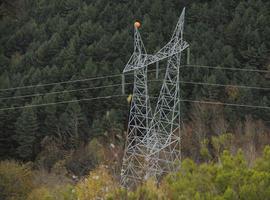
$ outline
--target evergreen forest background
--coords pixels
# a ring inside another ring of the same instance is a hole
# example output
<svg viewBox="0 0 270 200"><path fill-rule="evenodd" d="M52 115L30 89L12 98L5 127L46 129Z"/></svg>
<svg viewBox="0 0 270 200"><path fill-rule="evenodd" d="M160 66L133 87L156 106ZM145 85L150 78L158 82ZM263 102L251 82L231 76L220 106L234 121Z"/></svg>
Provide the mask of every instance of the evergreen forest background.
<svg viewBox="0 0 270 200"><path fill-rule="evenodd" d="M62 184L72 185L63 189L68 197L73 198L73 188L72 184L77 183L95 169L109 179L104 171L117 178L121 164L125 138L129 106L126 98L132 91L132 85L126 85L126 96L99 100L77 102L26 108L14 108L16 107L93 98L104 96L121 95L121 86L91 89L87 88L121 84L121 76L79 82L74 80L85 79L122 73L125 64L133 51L133 23L137 20L143 24L140 30L147 51L151 53L157 51L168 42L183 7L186 7L184 38L190 45L190 64L194 66L181 68L181 80L185 81L209 83L214 85L193 84L181 83L181 99L210 101L270 107L270 0L220 0L214 1L196 0L136 0L132 1L124 0L2 0L0 4L0 157L3 174L10 173L4 171L14 166L31 169L35 175L35 184L43 186L26 198L37 199L47 193L54 196L46 190L47 185ZM198 104L183 101L181 105L182 119L182 146L183 158L193 159L184 162L207 163L211 162L218 163L224 158L223 149L234 155L240 148L247 166L251 167L262 154L265 145L270 144L270 115L269 108L254 108ZM141 187L136 194L115 194L115 199L126 198L136 199L135 195L148 194ZM0 191L6 191L0 198L7 199L12 190L5 190L6 182L0 182ZM208 66L243 69L244 71L220 70L195 66ZM222 191L232 195L241 193L232 187L223 187ZM159 87L159 83L151 83L151 95L157 96ZM262 88L239 88L232 85L243 85ZM87 191L87 186L77 186L77 191ZM127 83L132 82L132 74L125 77ZM187 64L185 52L181 64ZM155 72L149 74L150 80L155 78ZM168 186L170 192L174 194L173 187ZM155 186L148 183L155 193ZM244 70L254 69L253 73ZM163 74L162 70L159 75L160 80ZM217 86L213 84L222 84L227 86ZM62 92L79 89L79 91ZM202 198L199 193L198 199Z"/></svg>

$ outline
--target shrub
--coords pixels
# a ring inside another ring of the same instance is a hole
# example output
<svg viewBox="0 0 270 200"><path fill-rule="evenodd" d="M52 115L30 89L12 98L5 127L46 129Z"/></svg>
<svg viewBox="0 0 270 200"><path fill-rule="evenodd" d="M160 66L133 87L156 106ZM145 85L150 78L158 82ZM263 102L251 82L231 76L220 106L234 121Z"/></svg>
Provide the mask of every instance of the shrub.
<svg viewBox="0 0 270 200"><path fill-rule="evenodd" d="M27 200L54 200L53 196L50 191L46 188L45 187L41 187L41 188L34 189L28 196Z"/></svg>
<svg viewBox="0 0 270 200"><path fill-rule="evenodd" d="M18 162L12 161L1 161L0 164L0 199L3 200L25 200L28 194L33 188L32 177L32 173L30 169L27 165L16 163Z"/></svg>
<svg viewBox="0 0 270 200"><path fill-rule="evenodd" d="M235 200L241 199L246 200L256 199L260 200L269 199L270 193L270 183L269 162L270 148L266 147L262 158L258 160L255 168L249 168L242 151L239 151L234 157L228 151L224 151L221 157L220 163L212 163L196 164L192 161L188 159L184 160L181 168L175 177L171 175L167 176L161 186L165 192L166 198L171 200L178 199L201 199L210 200L214 199L219 200L230 199Z"/></svg>
<svg viewBox="0 0 270 200"><path fill-rule="evenodd" d="M136 189L135 191L128 191L127 189L121 188L117 190L114 191L109 195L108 200L116 200L114 199L121 200L163 200L167 199L164 194L162 190L158 188L155 182L151 179L150 179Z"/></svg>
<svg viewBox="0 0 270 200"><path fill-rule="evenodd" d="M90 170L92 170L95 168L104 161L104 149L102 145L97 139L92 139L87 146L80 146L76 151L72 152L72 153L69 158L66 159L66 166L67 170L80 177L88 174Z"/></svg>
<svg viewBox="0 0 270 200"><path fill-rule="evenodd" d="M28 196L27 200L77 200L77 199L74 187L70 185L63 185L65 186L51 187L53 188L43 187L37 188L33 190L32 191Z"/></svg>
<svg viewBox="0 0 270 200"><path fill-rule="evenodd" d="M102 166L97 169L91 172L90 175L83 180L77 184L76 189L77 194L79 199L82 200L89 200L102 199L107 198L109 193L115 190L116 186L117 186L114 182L112 178L109 174L107 170L104 166Z"/></svg>

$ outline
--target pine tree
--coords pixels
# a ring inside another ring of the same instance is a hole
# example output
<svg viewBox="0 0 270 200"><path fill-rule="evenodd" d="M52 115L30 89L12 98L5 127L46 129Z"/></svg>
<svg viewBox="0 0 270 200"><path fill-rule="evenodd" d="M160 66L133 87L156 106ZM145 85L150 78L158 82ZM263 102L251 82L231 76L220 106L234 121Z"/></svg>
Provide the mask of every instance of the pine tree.
<svg viewBox="0 0 270 200"><path fill-rule="evenodd" d="M39 129L38 124L36 113L32 108L27 108L25 109L24 109L21 115L18 119L15 126L16 127L16 131L15 140L17 141L18 145L16 151L19 157L25 160L33 160L37 152L37 146L36 142Z"/></svg>
<svg viewBox="0 0 270 200"><path fill-rule="evenodd" d="M14 126L17 113L15 111L11 110L12 111L1 111L0 114L0 158L4 158L5 159L9 158L14 157L16 156L14 152L15 152L15 146L14 135L15 133Z"/></svg>
<svg viewBox="0 0 270 200"><path fill-rule="evenodd" d="M81 142L86 142L88 138L88 124L86 119L82 113L80 106L78 103L72 103L67 106L66 114L67 112L68 116L68 130L70 138L69 137L71 147L78 147Z"/></svg>

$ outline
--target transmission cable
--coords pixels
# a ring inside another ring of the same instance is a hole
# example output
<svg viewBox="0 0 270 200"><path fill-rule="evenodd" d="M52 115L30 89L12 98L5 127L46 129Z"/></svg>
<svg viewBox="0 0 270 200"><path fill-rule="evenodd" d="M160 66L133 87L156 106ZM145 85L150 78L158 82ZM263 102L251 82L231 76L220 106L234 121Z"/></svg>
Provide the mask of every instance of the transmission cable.
<svg viewBox="0 0 270 200"><path fill-rule="evenodd" d="M202 104L206 104L221 105L227 106L242 107L254 108L259 109L270 109L270 107L266 106L251 105L245 104L240 104L228 103L224 102L210 101L193 100L189 99L180 99L180 101L185 102L197 103Z"/></svg>
<svg viewBox="0 0 270 200"><path fill-rule="evenodd" d="M0 100L13 99L22 98L26 98L40 96L51 95L55 94L70 93L80 91L84 91L98 89L102 89L112 87L122 86L122 84L113 84L111 85L99 86L86 88L78 89L66 90L62 91L58 91L45 93L41 93L26 95L16 96L10 97L6 97L0 98ZM129 85L133 83L125 83L125 85Z"/></svg>
<svg viewBox="0 0 270 200"><path fill-rule="evenodd" d="M30 85L17 87L11 88L0 89L0 91L16 90L19 89L31 88L40 87L49 86L61 84L73 83L89 81L93 80L106 79L104 78L116 77L120 75L121 74L113 74L115 75L102 76L96 77L92 77L84 79L80 79L65 81L50 83L34 85Z"/></svg>
<svg viewBox="0 0 270 200"><path fill-rule="evenodd" d="M107 75L101 76L95 76L83 79L79 79L64 81L49 83L40 84L34 85L18 86L20 87L6 88L0 89L0 91L5 91L21 89L25 89L39 87L49 86L65 84L81 82L85 82L88 81L104 79L109 78L122 76L124 74L120 73L118 74ZM131 75L134 73L132 72L128 72L130 73L125 73L125 75ZM148 70L148 72L152 72L156 70ZM164 70L165 69L160 69L160 71Z"/></svg>
<svg viewBox="0 0 270 200"><path fill-rule="evenodd" d="M49 95L66 93L70 93L80 91L85 91L99 89L114 87L116 87L124 85L130 85L134 83L130 82L129 83L119 84L115 84L99 86L85 88L68 90L59 91L43 93L39 93L26 95L15 96L7 97L0 98L0 100L14 99L25 98L41 96ZM209 86L226 87L230 87L248 89L266 90L270 90L270 88L262 87L249 86L241 85L222 84L212 83L201 82L183 81L179 81L180 83L196 85L205 85ZM157 80L152 80L148 81L148 83L153 82L160 82L165 81L162 79L155 79Z"/></svg>
<svg viewBox="0 0 270 200"><path fill-rule="evenodd" d="M265 90L270 90L270 88L268 87L260 87L252 86L240 85L226 84L212 83L200 82L184 81L180 81L178 82L187 84L200 85L206 85L210 86L225 87L232 87L237 88L250 89Z"/></svg>
<svg viewBox="0 0 270 200"><path fill-rule="evenodd" d="M118 97L122 97L127 95L111 95L109 96L104 96L91 98L87 98L72 100L66 101L54 102L50 103L34 104L23 106L19 106L4 108L0 109L0 111L3 111L15 109L20 109L36 107L40 107L54 105L61 104L74 103L84 101L90 101L95 100L108 99Z"/></svg>
<svg viewBox="0 0 270 200"><path fill-rule="evenodd" d="M0 98L0 100L13 99L22 98L26 98L40 96L49 95L65 93L70 93L78 91L83 91L99 89L114 87L122 86L123 85L122 83L120 84L115 84L99 86L85 88L77 89L67 90L51 92L43 93L39 93L26 95L14 96L10 97L6 97ZM151 80L147 82L158 82L163 81L160 79L158 80ZM132 82L128 82L130 83L125 83L124 85L130 85L134 83Z"/></svg>
<svg viewBox="0 0 270 200"><path fill-rule="evenodd" d="M79 102L84 101L90 101L95 100L108 99L116 97L124 97L128 95L111 95L109 96L105 96L90 98L86 98L75 100L64 101L48 103L38 104L34 104L30 105L22 106L9 107L0 109L0 111L3 111L15 109L20 109L36 107L40 107L53 105L62 104ZM243 104L238 104L222 102L212 101L190 100L192 99L180 99L181 102L187 102L203 104L222 105L226 106L243 107L259 109L270 109L270 107L266 106L251 105ZM152 98L159 98L157 97L149 97Z"/></svg>
<svg viewBox="0 0 270 200"><path fill-rule="evenodd" d="M270 70L264 70L250 69L238 68L222 67L207 66L201 65L183 65L179 67L182 68L186 67L201 68L206 68L220 70L228 70L237 71L252 72L266 73L270 73Z"/></svg>
<svg viewBox="0 0 270 200"><path fill-rule="evenodd" d="M25 89L38 87L51 86L61 84L75 83L80 82L84 82L94 80L104 79L107 78L118 77L124 74L121 73L119 74L108 75L102 76L97 76L91 77L84 79L80 79L65 81L49 83L33 85L20 86L18 87L8 88L0 89L0 91L5 91L21 89ZM270 73L270 70L265 70L247 69L236 68L222 67L205 66L201 65L183 65L179 67L181 68L188 67L207 68L221 70L231 70L238 71L251 72ZM132 72L128 73L125 73L125 75L131 75L134 73ZM156 71L155 69L153 70L148 70L148 72L151 72ZM161 69L158 71L162 71L166 69Z"/></svg>

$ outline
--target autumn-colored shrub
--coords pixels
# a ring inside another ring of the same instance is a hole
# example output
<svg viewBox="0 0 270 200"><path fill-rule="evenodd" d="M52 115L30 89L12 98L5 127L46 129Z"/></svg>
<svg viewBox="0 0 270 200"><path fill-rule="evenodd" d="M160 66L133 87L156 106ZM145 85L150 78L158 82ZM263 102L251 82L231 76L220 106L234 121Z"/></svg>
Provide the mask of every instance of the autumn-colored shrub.
<svg viewBox="0 0 270 200"><path fill-rule="evenodd" d="M150 200L161 200L166 199L163 192L159 189L158 188L155 182L151 179L145 183L139 187L138 187L136 191L130 194L130 199L134 199L135 200L139 199Z"/></svg>
<svg viewBox="0 0 270 200"><path fill-rule="evenodd" d="M36 181L35 174L42 171L35 171L34 174L27 165L18 163L14 161L4 161L0 162L0 199L7 200L95 200L99 199L118 200L186 200L194 199L215 200L265 200L270 198L270 146L266 146L262 157L256 160L253 167L249 165L242 150L233 155L226 149L219 157L218 162L214 161L208 161L204 163L197 163L190 159L184 159L178 172L173 174L169 174L157 185L151 178L132 190L130 190L120 187L110 174L107 166L101 165L90 173L87 177L77 183L73 182L59 181ZM221 149L225 148L223 141L228 141L223 138L215 138L216 148ZM57 176L53 172L46 177L49 180L51 176Z"/></svg>
<svg viewBox="0 0 270 200"><path fill-rule="evenodd" d="M32 178L32 174L31 170L27 165L18 163L19 162L13 161L0 161L0 199L3 200L25 200L28 194L33 188Z"/></svg>
<svg viewBox="0 0 270 200"><path fill-rule="evenodd" d="M28 196L27 200L54 200L53 196L49 190L47 189L49 188L42 187L40 188L34 189Z"/></svg>
<svg viewBox="0 0 270 200"><path fill-rule="evenodd" d="M167 199L162 190L158 188L156 183L151 179L150 179L138 187L135 191L127 191L129 190L122 188L117 189L119 190L115 190L109 195L108 200L116 200L114 199L121 200L163 200Z"/></svg>
<svg viewBox="0 0 270 200"><path fill-rule="evenodd" d="M64 185L62 186L56 186L48 188L49 187L42 187L34 189L28 196L27 200L76 200L78 199L76 195L74 187L70 185Z"/></svg>
<svg viewBox="0 0 270 200"><path fill-rule="evenodd" d="M88 200L103 199L107 198L108 194L116 189L117 185L109 174L108 171L105 166L100 166L100 167L90 173L90 175L88 176L83 180L78 183L76 187L76 192L80 200Z"/></svg>

